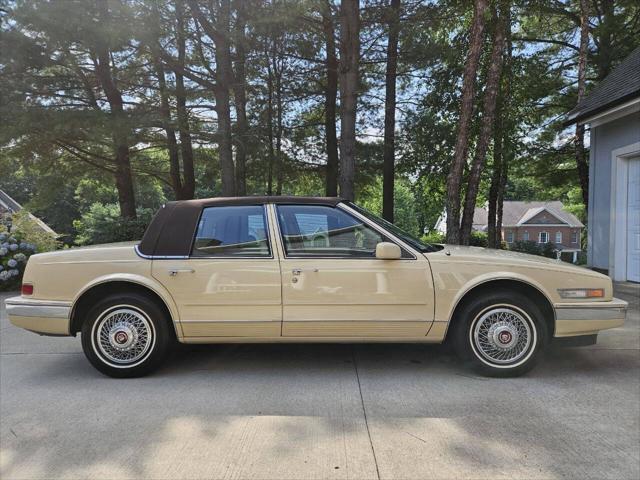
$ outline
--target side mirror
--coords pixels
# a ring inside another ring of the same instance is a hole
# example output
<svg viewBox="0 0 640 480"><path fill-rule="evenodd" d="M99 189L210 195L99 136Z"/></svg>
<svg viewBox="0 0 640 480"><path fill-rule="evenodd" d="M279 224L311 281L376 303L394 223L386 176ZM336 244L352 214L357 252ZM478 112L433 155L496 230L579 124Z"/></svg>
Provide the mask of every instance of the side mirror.
<svg viewBox="0 0 640 480"><path fill-rule="evenodd" d="M376 245L375 257L379 259L384 259L388 260L399 259L401 258L402 254L401 250L399 246L393 243L389 242L381 242Z"/></svg>

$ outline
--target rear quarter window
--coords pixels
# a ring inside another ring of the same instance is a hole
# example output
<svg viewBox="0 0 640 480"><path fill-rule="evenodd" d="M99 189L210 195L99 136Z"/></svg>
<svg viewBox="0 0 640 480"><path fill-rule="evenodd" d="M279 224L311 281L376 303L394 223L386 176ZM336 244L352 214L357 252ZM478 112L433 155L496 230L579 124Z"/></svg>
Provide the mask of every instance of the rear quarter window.
<svg viewBox="0 0 640 480"><path fill-rule="evenodd" d="M264 206L257 205L255 206L231 206L209 207L203 209L198 225L191 254L194 257L271 257L271 252L268 237Z"/></svg>

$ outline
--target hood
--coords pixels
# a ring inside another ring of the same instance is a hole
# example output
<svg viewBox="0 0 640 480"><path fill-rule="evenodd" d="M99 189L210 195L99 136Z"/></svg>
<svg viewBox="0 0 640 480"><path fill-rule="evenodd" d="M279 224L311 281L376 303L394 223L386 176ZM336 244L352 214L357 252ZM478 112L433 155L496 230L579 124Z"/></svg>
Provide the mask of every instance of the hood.
<svg viewBox="0 0 640 480"><path fill-rule="evenodd" d="M541 256L506 250L501 250L478 247L474 247L455 245L443 245L443 249L435 254L440 255L446 255L457 261L498 265L541 267L552 270L565 271L569 271L583 275L598 277L608 277L587 268ZM426 254L429 259L432 254Z"/></svg>

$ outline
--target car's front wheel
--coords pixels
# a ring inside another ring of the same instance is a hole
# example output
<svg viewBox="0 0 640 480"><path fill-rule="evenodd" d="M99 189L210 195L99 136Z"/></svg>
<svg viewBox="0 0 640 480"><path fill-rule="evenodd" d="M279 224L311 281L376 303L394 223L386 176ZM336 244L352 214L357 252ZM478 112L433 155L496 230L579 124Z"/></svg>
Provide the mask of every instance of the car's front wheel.
<svg viewBox="0 0 640 480"><path fill-rule="evenodd" d="M154 370L160 365L166 354L170 339L169 323L162 308L146 296L137 294L122 294L105 297L90 310L82 327L81 341L85 355L95 368L106 375L119 378L143 376Z"/></svg>
<svg viewBox="0 0 640 480"><path fill-rule="evenodd" d="M457 313L454 322L454 345L458 355L480 373L488 376L501 377L509 377L521 375L531 370L539 359L548 341L548 334L543 315L537 305L519 292L496 293L467 301Z"/></svg>

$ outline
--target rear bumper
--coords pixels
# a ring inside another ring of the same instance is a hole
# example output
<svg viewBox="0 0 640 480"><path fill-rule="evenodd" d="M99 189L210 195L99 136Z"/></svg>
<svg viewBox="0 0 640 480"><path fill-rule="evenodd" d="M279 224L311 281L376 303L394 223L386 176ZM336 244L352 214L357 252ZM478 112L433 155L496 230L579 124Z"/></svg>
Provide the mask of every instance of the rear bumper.
<svg viewBox="0 0 640 480"><path fill-rule="evenodd" d="M71 307L71 302L33 300L18 296L9 298L5 302L7 312L10 322L14 325L28 330L37 333L45 335L70 335L69 331Z"/></svg>
<svg viewBox="0 0 640 480"><path fill-rule="evenodd" d="M583 335L592 335L597 333L602 330L618 327L623 325L625 320L628 306L627 302L615 298L607 302L559 304L555 305L555 313L556 319L555 332L554 337L567 337Z"/></svg>

